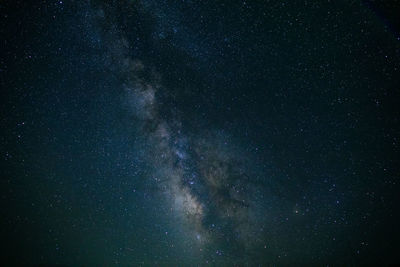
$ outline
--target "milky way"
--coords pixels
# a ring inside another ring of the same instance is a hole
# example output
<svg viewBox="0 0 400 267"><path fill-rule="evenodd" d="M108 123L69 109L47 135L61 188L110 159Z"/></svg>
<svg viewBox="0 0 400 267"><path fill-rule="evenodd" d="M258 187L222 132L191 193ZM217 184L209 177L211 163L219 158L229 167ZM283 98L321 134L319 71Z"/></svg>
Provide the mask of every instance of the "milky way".
<svg viewBox="0 0 400 267"><path fill-rule="evenodd" d="M0 26L1 44L0 67L2 135L0 139L1 192L0 196L3 250L8 266L32 265L99 266L200 266L208 264L220 266L309 265L352 265L396 263L400 236L397 229L399 154L399 70L400 54L395 5L381 1L198 1L194 0L72 1L3 1L0 7Z"/></svg>
<svg viewBox="0 0 400 267"><path fill-rule="evenodd" d="M111 40L107 42L112 60L111 67L116 68L123 82L124 91L121 103L132 116L137 132L143 136L143 155L153 171L145 178L152 181L157 187L157 194L161 194L166 202L159 205L168 205L172 215L179 219L177 227L184 229L184 240L198 247L201 252L204 248L217 246L216 254L239 252L252 247L257 244L261 246L265 240L261 240L258 236L265 219L262 208L256 201L265 195L257 185L257 180L265 174L255 171L257 167L244 148L235 143L229 135L218 129L193 132L185 130L180 119L179 111L172 115L166 116L160 112L163 104L158 98L161 94L165 97L174 93L172 88L163 87L163 79L154 68L147 66L139 59L129 53L130 44L124 36L112 30L112 25L110 30L106 32L105 38ZM104 14L101 9L97 13Z"/></svg>
<svg viewBox="0 0 400 267"><path fill-rule="evenodd" d="M211 242L230 242L232 247L236 246L247 247L257 241L257 233L256 222L252 216L257 206L255 199L257 195L252 183L257 178L250 175L246 165L246 157L239 148L233 149L229 138L222 133L217 131L213 133L184 133L179 118L172 118L164 119L159 113L157 95L157 90L166 90L162 85L162 77L159 81L155 79L143 80L138 77L140 73L148 71L142 63L134 59L124 58L122 68L126 77L124 97L135 118L140 122L139 127L148 145L145 152L148 163L153 167L154 171L147 179L154 179L158 189L177 216L182 218L183 227L187 230L186 238L195 240L199 245L206 245Z"/></svg>

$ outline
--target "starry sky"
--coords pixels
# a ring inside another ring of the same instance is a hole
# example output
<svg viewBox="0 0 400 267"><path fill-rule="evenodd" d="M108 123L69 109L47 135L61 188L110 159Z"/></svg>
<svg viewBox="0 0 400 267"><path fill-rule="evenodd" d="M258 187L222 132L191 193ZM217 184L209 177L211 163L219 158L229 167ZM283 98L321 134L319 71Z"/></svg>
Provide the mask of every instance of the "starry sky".
<svg viewBox="0 0 400 267"><path fill-rule="evenodd" d="M169 266L298 265L396 263L400 239L399 222L400 124L400 32L397 1L206 1L184 0L62 1L45 0L41 1L1 1L0 6L0 75L1 93L0 186L2 261L9 265L114 266Z"/></svg>

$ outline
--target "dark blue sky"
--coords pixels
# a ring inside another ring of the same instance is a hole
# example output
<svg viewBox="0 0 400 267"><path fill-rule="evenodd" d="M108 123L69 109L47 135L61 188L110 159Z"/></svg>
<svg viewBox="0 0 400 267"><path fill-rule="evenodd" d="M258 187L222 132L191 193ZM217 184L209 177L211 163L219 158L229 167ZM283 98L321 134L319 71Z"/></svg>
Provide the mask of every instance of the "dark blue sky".
<svg viewBox="0 0 400 267"><path fill-rule="evenodd" d="M74 1L41 1L31 4L14 1L0 4L1 26L0 80L1 84L1 231L4 259L7 264L84 266L177 265L342 264L397 263L396 250L399 239L398 220L399 128L400 80L398 75L400 64L399 29L393 14L397 6L379 2L337 1L300 2L264 1L107 1L81 3Z"/></svg>

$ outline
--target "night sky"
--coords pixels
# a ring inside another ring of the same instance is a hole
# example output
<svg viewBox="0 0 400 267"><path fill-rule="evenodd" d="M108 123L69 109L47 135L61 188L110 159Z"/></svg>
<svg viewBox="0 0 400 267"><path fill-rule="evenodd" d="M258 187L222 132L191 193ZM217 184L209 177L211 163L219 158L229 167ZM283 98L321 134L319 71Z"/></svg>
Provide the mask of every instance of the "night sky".
<svg viewBox="0 0 400 267"><path fill-rule="evenodd" d="M7 265L122 266L274 265L383 264L399 262L400 86L400 50L399 3L387 1L244 1L146 0L114 1L9 1L0 2L0 69L1 99L0 212L1 261Z"/></svg>

